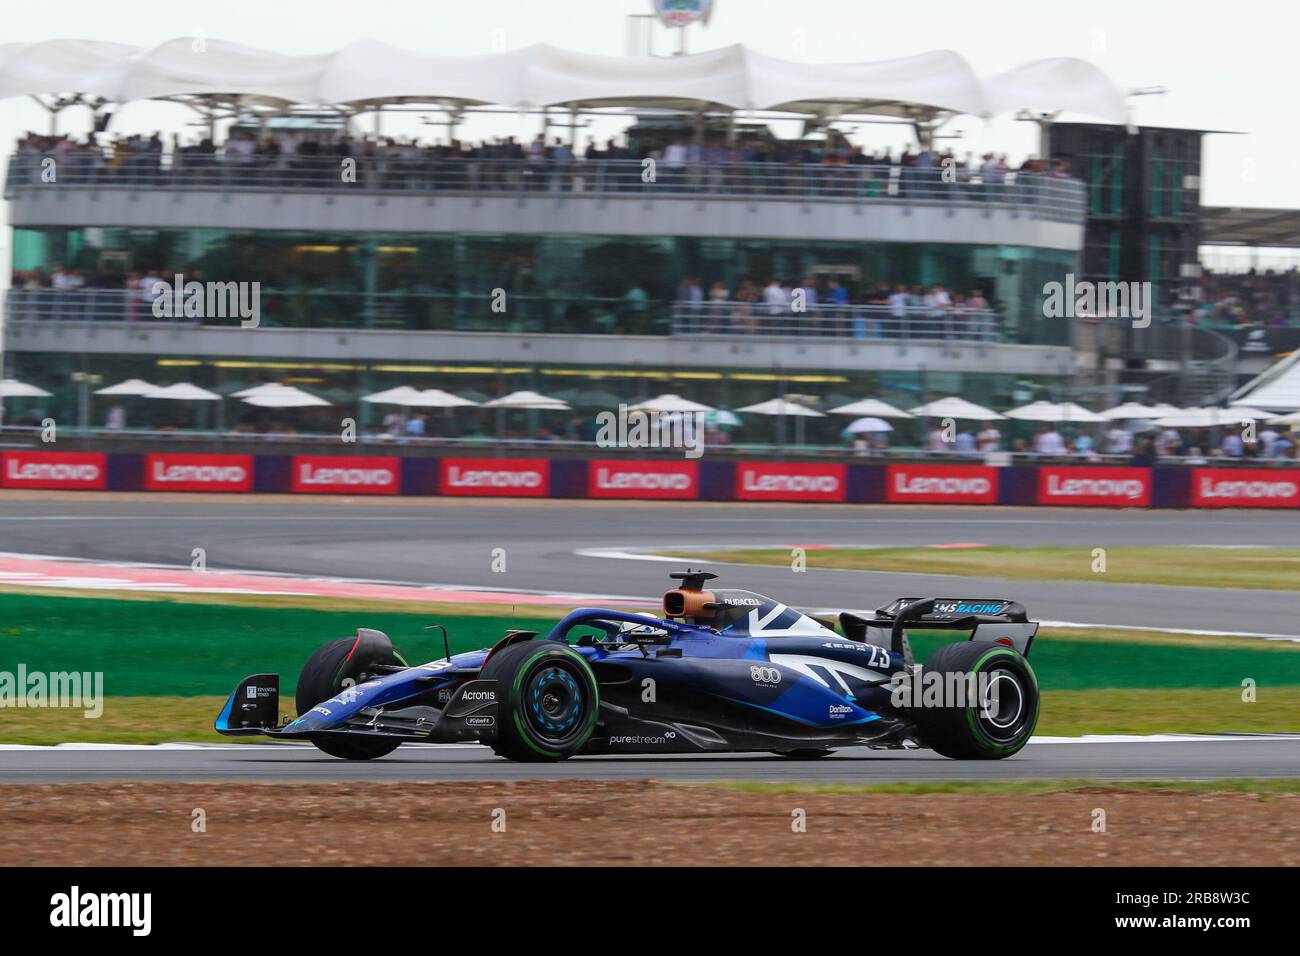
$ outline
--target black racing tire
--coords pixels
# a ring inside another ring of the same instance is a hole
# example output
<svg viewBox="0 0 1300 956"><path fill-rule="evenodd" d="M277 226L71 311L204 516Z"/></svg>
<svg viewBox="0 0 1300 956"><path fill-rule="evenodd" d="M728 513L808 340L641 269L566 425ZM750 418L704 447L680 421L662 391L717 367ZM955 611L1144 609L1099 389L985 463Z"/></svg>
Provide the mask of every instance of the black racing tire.
<svg viewBox="0 0 1300 956"><path fill-rule="evenodd" d="M801 760L820 759L831 755L835 752L829 749L807 748L797 748L792 750L782 751L771 751L777 756L794 760Z"/></svg>
<svg viewBox="0 0 1300 956"><path fill-rule="evenodd" d="M386 648L382 641L363 641L355 636L330 642L320 647L310 656L300 672L295 695L298 716L302 716L318 704L337 695L346 687L360 683L374 675L370 668L374 664L399 665L403 663L389 644ZM382 738L351 738L338 735L319 735L309 739L317 748L330 756L351 760L368 760L385 756L397 748L401 742Z"/></svg>
<svg viewBox="0 0 1300 956"><path fill-rule="evenodd" d="M962 674L961 689L973 688L968 675L975 675L973 693L962 693L958 700L950 700L946 692L939 706L914 706L909 709L924 745L944 756L956 759L1002 759L1017 753L1030 739L1039 717L1040 697L1035 675L1027 660L1016 649L992 642L968 641L941 646L922 666L922 676L927 672L943 674L945 689L955 685L948 675Z"/></svg>
<svg viewBox="0 0 1300 956"><path fill-rule="evenodd" d="M560 760L575 755L585 746L596 726L599 707L598 689L594 675L583 657L563 642L532 640L511 645L493 654L480 671L479 679L497 681L497 737L491 748L499 755L515 761L535 762Z"/></svg>

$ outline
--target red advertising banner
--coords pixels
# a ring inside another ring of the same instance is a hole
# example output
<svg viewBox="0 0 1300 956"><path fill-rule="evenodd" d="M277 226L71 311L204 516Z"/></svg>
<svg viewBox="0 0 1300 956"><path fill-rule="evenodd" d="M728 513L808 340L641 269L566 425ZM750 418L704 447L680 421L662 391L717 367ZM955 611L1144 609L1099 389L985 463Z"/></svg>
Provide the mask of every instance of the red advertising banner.
<svg viewBox="0 0 1300 956"><path fill-rule="evenodd" d="M846 500L846 468L845 464L795 463L738 463L735 470L735 497L739 500L807 501L842 502Z"/></svg>
<svg viewBox="0 0 1300 956"><path fill-rule="evenodd" d="M399 494L401 489L400 472L400 459L395 457L316 456L293 456L291 490L295 493Z"/></svg>
<svg viewBox="0 0 1300 956"><path fill-rule="evenodd" d="M1194 507L1211 508L1234 507L1284 508L1300 507L1300 471L1290 470L1206 468L1193 468L1190 504Z"/></svg>
<svg viewBox="0 0 1300 956"><path fill-rule="evenodd" d="M641 461L593 460L588 463L588 496L594 498L683 499L696 499L698 495L698 463L694 461Z"/></svg>
<svg viewBox="0 0 1300 956"><path fill-rule="evenodd" d="M226 454L148 454L145 461L144 488L151 491L210 492L251 492L253 485L253 459L251 455Z"/></svg>
<svg viewBox="0 0 1300 956"><path fill-rule="evenodd" d="M998 500L999 486L999 468L981 465L895 464L887 466L885 497L886 502L911 503L995 504Z"/></svg>
<svg viewBox="0 0 1300 956"><path fill-rule="evenodd" d="M474 496L547 497L550 490L550 461L541 459L480 458L447 458L440 461L440 491L441 495Z"/></svg>
<svg viewBox="0 0 1300 956"><path fill-rule="evenodd" d="M0 485L11 488L101 490L107 487L107 457L105 453L78 452L6 451L0 462Z"/></svg>
<svg viewBox="0 0 1300 956"><path fill-rule="evenodd" d="M1086 466L1044 466L1038 468L1038 486L1037 503L1044 505L1134 507L1147 507L1151 504L1152 473L1150 468Z"/></svg>

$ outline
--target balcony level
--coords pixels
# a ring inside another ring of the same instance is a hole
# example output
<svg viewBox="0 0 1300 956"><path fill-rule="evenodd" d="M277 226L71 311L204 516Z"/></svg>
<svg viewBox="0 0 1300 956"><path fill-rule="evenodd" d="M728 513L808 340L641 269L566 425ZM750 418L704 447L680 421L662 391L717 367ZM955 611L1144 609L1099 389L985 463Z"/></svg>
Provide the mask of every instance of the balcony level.
<svg viewBox="0 0 1300 956"><path fill-rule="evenodd" d="M11 163L5 191L14 228L89 227L246 229L404 233L572 234L738 238L766 237L853 241L1002 245L1073 251L1082 247L1086 192L1078 181L1037 174L1009 174L1002 182L981 182L977 174L949 180L939 169L756 163L649 169L636 161L549 162L445 160L404 163L361 159L346 176L338 160L297 158L284 166L263 163L110 167L82 159L43 178L37 156L17 156Z"/></svg>
<svg viewBox="0 0 1300 956"><path fill-rule="evenodd" d="M492 313L486 297L406 296L346 297L353 311L352 322L323 326L319 300L261 309L257 327L244 327L233 318L158 319L136 293L102 290L9 290L4 303L4 349L11 353L66 353L330 362L454 362L484 365L586 365L608 368L748 369L971 372L995 374L1065 376L1074 372L1074 355L1066 345L1016 344L994 310L935 310L912 306L900 315L888 307L820 304L795 313L748 301L630 307L625 300L517 298L505 314Z"/></svg>

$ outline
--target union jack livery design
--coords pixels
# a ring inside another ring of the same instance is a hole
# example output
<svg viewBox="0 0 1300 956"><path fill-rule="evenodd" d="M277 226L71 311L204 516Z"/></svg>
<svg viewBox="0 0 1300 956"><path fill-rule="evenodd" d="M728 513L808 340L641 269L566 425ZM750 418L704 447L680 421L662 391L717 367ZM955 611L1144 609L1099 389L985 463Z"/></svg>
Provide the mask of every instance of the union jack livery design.
<svg viewBox="0 0 1300 956"><path fill-rule="evenodd" d="M306 739L333 756L356 760L385 756L405 741L478 741L510 759L536 761L604 753L769 752L796 758L822 757L841 747L929 748L954 758L1002 758L1018 752L1028 740L1037 721L1039 694L1027 657L1037 627L1016 602L998 599L900 598L866 615L845 610L831 623L749 590L707 588L714 573L687 570L669 575L678 584L664 594L662 614L582 607L569 613L546 634L511 630L492 647L453 655L414 666L405 663L384 633L367 629L320 647L305 664L296 686L296 717L280 718L278 674L255 674L240 683L215 721L220 734ZM907 636L911 629L967 631L966 639L942 646L918 667Z"/></svg>

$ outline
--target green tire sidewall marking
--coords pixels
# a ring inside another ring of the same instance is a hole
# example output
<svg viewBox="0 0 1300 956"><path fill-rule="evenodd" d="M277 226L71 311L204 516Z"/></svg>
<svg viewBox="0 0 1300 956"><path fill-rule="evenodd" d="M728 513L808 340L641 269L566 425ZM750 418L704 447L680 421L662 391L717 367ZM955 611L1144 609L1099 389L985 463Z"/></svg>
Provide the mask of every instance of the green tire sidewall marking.
<svg viewBox="0 0 1300 956"><path fill-rule="evenodd" d="M1024 746L1025 741L1011 745L994 742L981 731L975 718L976 708L967 706L966 710L967 722L974 736L985 750L995 753L1016 751ZM980 658L967 672L972 675L977 674L986 662L995 657L1009 656L1022 662L1037 696L1037 689L1036 675L1022 655L1010 649L998 648L990 651ZM1034 710L1034 722L1036 726L1038 703L1035 699Z"/></svg>
<svg viewBox="0 0 1300 956"><path fill-rule="evenodd" d="M518 669L512 688L512 698L515 702L513 720L521 738L534 752L547 757L557 757L556 751L543 749L533 742L523 725L519 704L522 703L519 694L524 677L536 662L547 656L558 655L570 660L576 659L591 680L591 684L594 689L597 684L585 660L579 655L564 652L556 648L547 648L541 650L525 661ZM575 751L585 745L594 730L598 705L598 696L594 696L591 714L586 731L572 747Z"/></svg>

